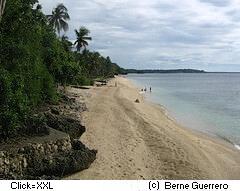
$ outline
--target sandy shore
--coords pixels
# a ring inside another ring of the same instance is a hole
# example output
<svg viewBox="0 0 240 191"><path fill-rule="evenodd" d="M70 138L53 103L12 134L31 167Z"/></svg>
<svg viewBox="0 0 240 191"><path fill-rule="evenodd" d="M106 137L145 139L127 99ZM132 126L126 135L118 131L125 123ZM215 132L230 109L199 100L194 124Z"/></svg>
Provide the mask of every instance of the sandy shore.
<svg viewBox="0 0 240 191"><path fill-rule="evenodd" d="M87 127L87 131L81 139L86 145L98 150L97 158L90 168L66 178L69 179L240 179L240 152L229 143L203 135L181 127L173 120L166 115L164 110L159 106L149 103L143 99L136 88L126 79L122 77L117 77L109 82L106 87L96 87L89 90L80 90L76 89L72 90L76 93L80 93L84 95L89 111L83 114L83 121ZM136 98L140 99L140 103L135 103ZM116 81L118 86L114 87Z"/></svg>

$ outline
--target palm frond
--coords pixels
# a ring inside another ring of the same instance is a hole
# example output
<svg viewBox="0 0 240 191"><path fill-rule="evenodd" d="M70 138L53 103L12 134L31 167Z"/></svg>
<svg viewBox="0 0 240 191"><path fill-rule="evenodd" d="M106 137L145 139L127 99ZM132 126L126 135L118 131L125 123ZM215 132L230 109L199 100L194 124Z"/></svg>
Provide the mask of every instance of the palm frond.
<svg viewBox="0 0 240 191"><path fill-rule="evenodd" d="M79 29L79 34L80 32L81 36L85 36L89 34L90 32L87 28L83 27L82 27Z"/></svg>
<svg viewBox="0 0 240 191"><path fill-rule="evenodd" d="M60 36L60 31L63 30L65 32L69 29L67 21L68 19L69 21L70 17L67 11L68 11L66 7L61 3L62 4L58 4L56 8L53 9L52 14L53 15L47 15L47 19L48 19L50 26L51 24Z"/></svg>
<svg viewBox="0 0 240 191"><path fill-rule="evenodd" d="M63 19L68 20L70 20L70 17L68 13L65 13L61 15Z"/></svg>
<svg viewBox="0 0 240 191"><path fill-rule="evenodd" d="M64 30L65 33L68 29L69 28L67 22L65 22L65 21L61 19L60 21L59 19L60 27L60 28Z"/></svg>
<svg viewBox="0 0 240 191"><path fill-rule="evenodd" d="M78 42L78 40L77 40L72 44L76 45Z"/></svg>
<svg viewBox="0 0 240 191"><path fill-rule="evenodd" d="M87 37L81 37L85 40L92 40L92 37L89 37L85 36Z"/></svg>
<svg viewBox="0 0 240 191"><path fill-rule="evenodd" d="M57 5L56 9L65 11L66 12L69 10L63 5L65 4L61 3Z"/></svg>
<svg viewBox="0 0 240 191"><path fill-rule="evenodd" d="M81 51L81 49L83 46L85 50L86 48L89 44L88 45L88 40L92 40L92 38L88 36L87 35L91 32L88 29L84 27L80 27L80 29L79 30L75 30L76 35L77 39L74 44L75 46L76 44L77 51Z"/></svg>
<svg viewBox="0 0 240 191"><path fill-rule="evenodd" d="M63 40L61 41L67 41L69 38L65 35L63 35L61 39Z"/></svg>
<svg viewBox="0 0 240 191"><path fill-rule="evenodd" d="M74 30L77 37L81 36L80 35L79 33L76 29Z"/></svg>
<svg viewBox="0 0 240 191"><path fill-rule="evenodd" d="M83 45L87 45L88 46L89 45L87 41L83 40L82 43Z"/></svg>

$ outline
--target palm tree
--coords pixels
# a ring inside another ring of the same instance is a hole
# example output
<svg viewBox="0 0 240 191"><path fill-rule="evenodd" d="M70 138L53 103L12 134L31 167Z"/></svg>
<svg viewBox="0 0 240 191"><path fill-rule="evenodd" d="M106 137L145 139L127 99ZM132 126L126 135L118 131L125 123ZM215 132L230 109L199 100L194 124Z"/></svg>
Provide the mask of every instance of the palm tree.
<svg viewBox="0 0 240 191"><path fill-rule="evenodd" d="M62 44L65 50L65 51L70 52L72 49L72 45L73 45L71 41L69 41L69 38L67 36L63 35L61 39Z"/></svg>
<svg viewBox="0 0 240 191"><path fill-rule="evenodd" d="M7 0L0 0L0 21L1 19L1 18L4 12L6 1Z"/></svg>
<svg viewBox="0 0 240 191"><path fill-rule="evenodd" d="M77 51L80 52L82 47L84 47L85 50L87 45L88 47L88 42L86 41L91 40L92 40L92 38L88 36L90 32L87 28L83 27L81 27L78 32L76 29L75 31L77 39L74 44L75 46L76 44Z"/></svg>
<svg viewBox="0 0 240 191"><path fill-rule="evenodd" d="M68 36L64 35L63 35L61 39L62 41L66 41L69 40Z"/></svg>
<svg viewBox="0 0 240 191"><path fill-rule="evenodd" d="M68 25L67 21L70 20L70 17L68 13L68 9L62 4L58 4L56 8L53 9L52 14L53 15L47 15L48 20L50 25L52 25L57 32L60 38L60 33L62 29L65 33L68 29Z"/></svg>

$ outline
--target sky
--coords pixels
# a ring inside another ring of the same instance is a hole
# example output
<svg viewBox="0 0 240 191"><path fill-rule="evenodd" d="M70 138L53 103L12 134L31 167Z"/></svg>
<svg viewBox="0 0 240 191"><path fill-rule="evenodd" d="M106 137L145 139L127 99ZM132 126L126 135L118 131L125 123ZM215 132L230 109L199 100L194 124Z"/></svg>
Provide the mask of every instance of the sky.
<svg viewBox="0 0 240 191"><path fill-rule="evenodd" d="M91 31L90 35L93 39L90 43L89 50L98 51L105 56L110 56L111 59L122 67L126 68L147 69L170 69L185 68L202 69L208 71L230 71L235 72L240 71L240 0L40 0L44 13L50 14L52 9L59 3L63 3L68 9L71 19L69 22L69 30L66 34L71 40L75 39L74 29L79 29L80 26L85 26Z"/></svg>

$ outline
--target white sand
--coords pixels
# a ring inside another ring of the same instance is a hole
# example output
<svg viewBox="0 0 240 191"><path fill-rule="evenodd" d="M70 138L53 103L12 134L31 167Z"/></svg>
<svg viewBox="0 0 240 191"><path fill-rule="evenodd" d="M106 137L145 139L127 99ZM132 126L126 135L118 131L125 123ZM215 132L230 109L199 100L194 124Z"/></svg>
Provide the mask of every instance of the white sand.
<svg viewBox="0 0 240 191"><path fill-rule="evenodd" d="M66 178L69 179L240 179L240 151L233 146L226 142L203 135L181 127L173 120L168 117L163 109L157 105L151 104L144 100L138 90L126 79L122 77L118 77L110 82L106 87L96 87L89 90L85 90L71 89L76 93L84 94L89 111L85 112L83 116L83 120L86 126L87 130L81 139L87 146L98 150L97 158L90 168ZM117 81L118 87L114 87L115 81ZM140 103L133 102L138 98Z"/></svg>

